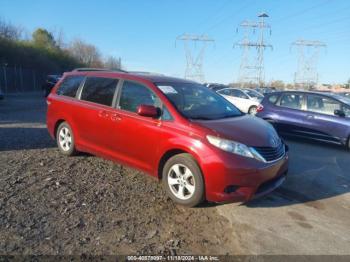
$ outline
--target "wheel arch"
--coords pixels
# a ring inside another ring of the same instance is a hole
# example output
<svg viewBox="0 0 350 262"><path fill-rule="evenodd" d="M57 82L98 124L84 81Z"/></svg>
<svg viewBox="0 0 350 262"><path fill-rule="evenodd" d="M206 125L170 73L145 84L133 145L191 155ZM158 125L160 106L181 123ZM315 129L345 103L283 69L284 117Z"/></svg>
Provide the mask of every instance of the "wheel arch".
<svg viewBox="0 0 350 262"><path fill-rule="evenodd" d="M179 154L184 154L182 153L188 154L192 156L196 162L203 175L203 180L205 180L204 176L200 163L196 154L190 150L183 149L183 148L178 147L176 148L170 149L165 152L160 159L158 163L157 176L160 181L162 178L162 173L165 163L172 157Z"/></svg>
<svg viewBox="0 0 350 262"><path fill-rule="evenodd" d="M256 108L258 108L258 106L254 104L253 104L251 105L250 105L248 109L248 113L249 113L251 109L255 107Z"/></svg>
<svg viewBox="0 0 350 262"><path fill-rule="evenodd" d="M66 120L64 119L60 119L56 121L54 128L54 138L57 138L57 130L60 124L64 122L66 122Z"/></svg>

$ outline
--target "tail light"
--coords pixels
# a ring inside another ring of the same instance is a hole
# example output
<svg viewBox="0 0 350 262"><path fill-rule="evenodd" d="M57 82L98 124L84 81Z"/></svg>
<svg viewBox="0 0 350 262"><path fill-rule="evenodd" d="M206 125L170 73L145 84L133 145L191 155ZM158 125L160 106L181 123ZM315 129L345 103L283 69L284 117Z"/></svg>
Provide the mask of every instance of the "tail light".
<svg viewBox="0 0 350 262"><path fill-rule="evenodd" d="M257 112L262 112L264 108L263 105L259 104L257 108Z"/></svg>

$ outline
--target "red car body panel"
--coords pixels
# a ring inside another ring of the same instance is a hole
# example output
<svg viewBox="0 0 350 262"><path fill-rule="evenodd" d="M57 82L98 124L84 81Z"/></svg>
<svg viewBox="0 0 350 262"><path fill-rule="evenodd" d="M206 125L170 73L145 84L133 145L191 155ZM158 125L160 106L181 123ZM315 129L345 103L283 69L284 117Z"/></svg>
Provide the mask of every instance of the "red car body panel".
<svg viewBox="0 0 350 262"><path fill-rule="evenodd" d="M65 74L60 82L56 84L48 98L47 127L50 134L54 139L57 126L60 121L67 121L72 129L77 150L90 153L129 165L152 175L160 178L159 169L162 157L172 151L182 151L191 154L196 160L204 176L206 200L217 202L244 202L253 198L260 185L269 180L283 176L288 171L288 154L286 153L283 158L270 164L226 152L213 146L207 141L206 136L210 135L222 137L255 146L266 146L270 143L265 131L258 133L259 129L266 129L266 124L261 119L245 116L229 119L209 121L190 121L182 116L173 105L151 80L141 76L124 73L96 72L74 72ZM169 111L173 118L170 122L141 116L135 113L72 98L56 95L56 89L67 75L75 75L96 76L136 81L148 87L158 96ZM237 190L231 193L224 193L225 188L230 185L239 186Z"/></svg>

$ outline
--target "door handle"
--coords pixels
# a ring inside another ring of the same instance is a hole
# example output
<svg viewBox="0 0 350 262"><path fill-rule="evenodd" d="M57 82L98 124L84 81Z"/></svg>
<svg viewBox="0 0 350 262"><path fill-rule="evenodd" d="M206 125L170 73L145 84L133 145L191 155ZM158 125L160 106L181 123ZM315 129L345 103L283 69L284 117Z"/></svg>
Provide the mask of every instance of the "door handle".
<svg viewBox="0 0 350 262"><path fill-rule="evenodd" d="M312 115L307 115L306 118L309 119L313 119L316 118Z"/></svg>
<svg viewBox="0 0 350 262"><path fill-rule="evenodd" d="M122 119L119 114L113 113L111 115L111 120L114 121L120 121Z"/></svg>

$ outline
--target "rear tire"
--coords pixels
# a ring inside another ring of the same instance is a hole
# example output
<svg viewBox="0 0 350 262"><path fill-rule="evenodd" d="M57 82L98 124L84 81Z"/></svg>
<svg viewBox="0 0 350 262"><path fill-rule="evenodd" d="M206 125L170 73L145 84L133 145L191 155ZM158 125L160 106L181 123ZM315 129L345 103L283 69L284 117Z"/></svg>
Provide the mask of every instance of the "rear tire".
<svg viewBox="0 0 350 262"><path fill-rule="evenodd" d="M248 111L248 113L252 115L256 115L257 113L257 106L251 106Z"/></svg>
<svg viewBox="0 0 350 262"><path fill-rule="evenodd" d="M75 148L75 141L73 133L71 128L67 122L62 122L57 129L56 135L56 139L57 145L61 153L68 156L72 156L77 154L77 152Z"/></svg>
<svg viewBox="0 0 350 262"><path fill-rule="evenodd" d="M204 201L204 181L201 170L196 162L190 154L184 153L183 154L179 154L172 157L165 163L162 173L162 179L163 185L169 197L176 203L184 206L191 207L197 206L199 204Z"/></svg>

